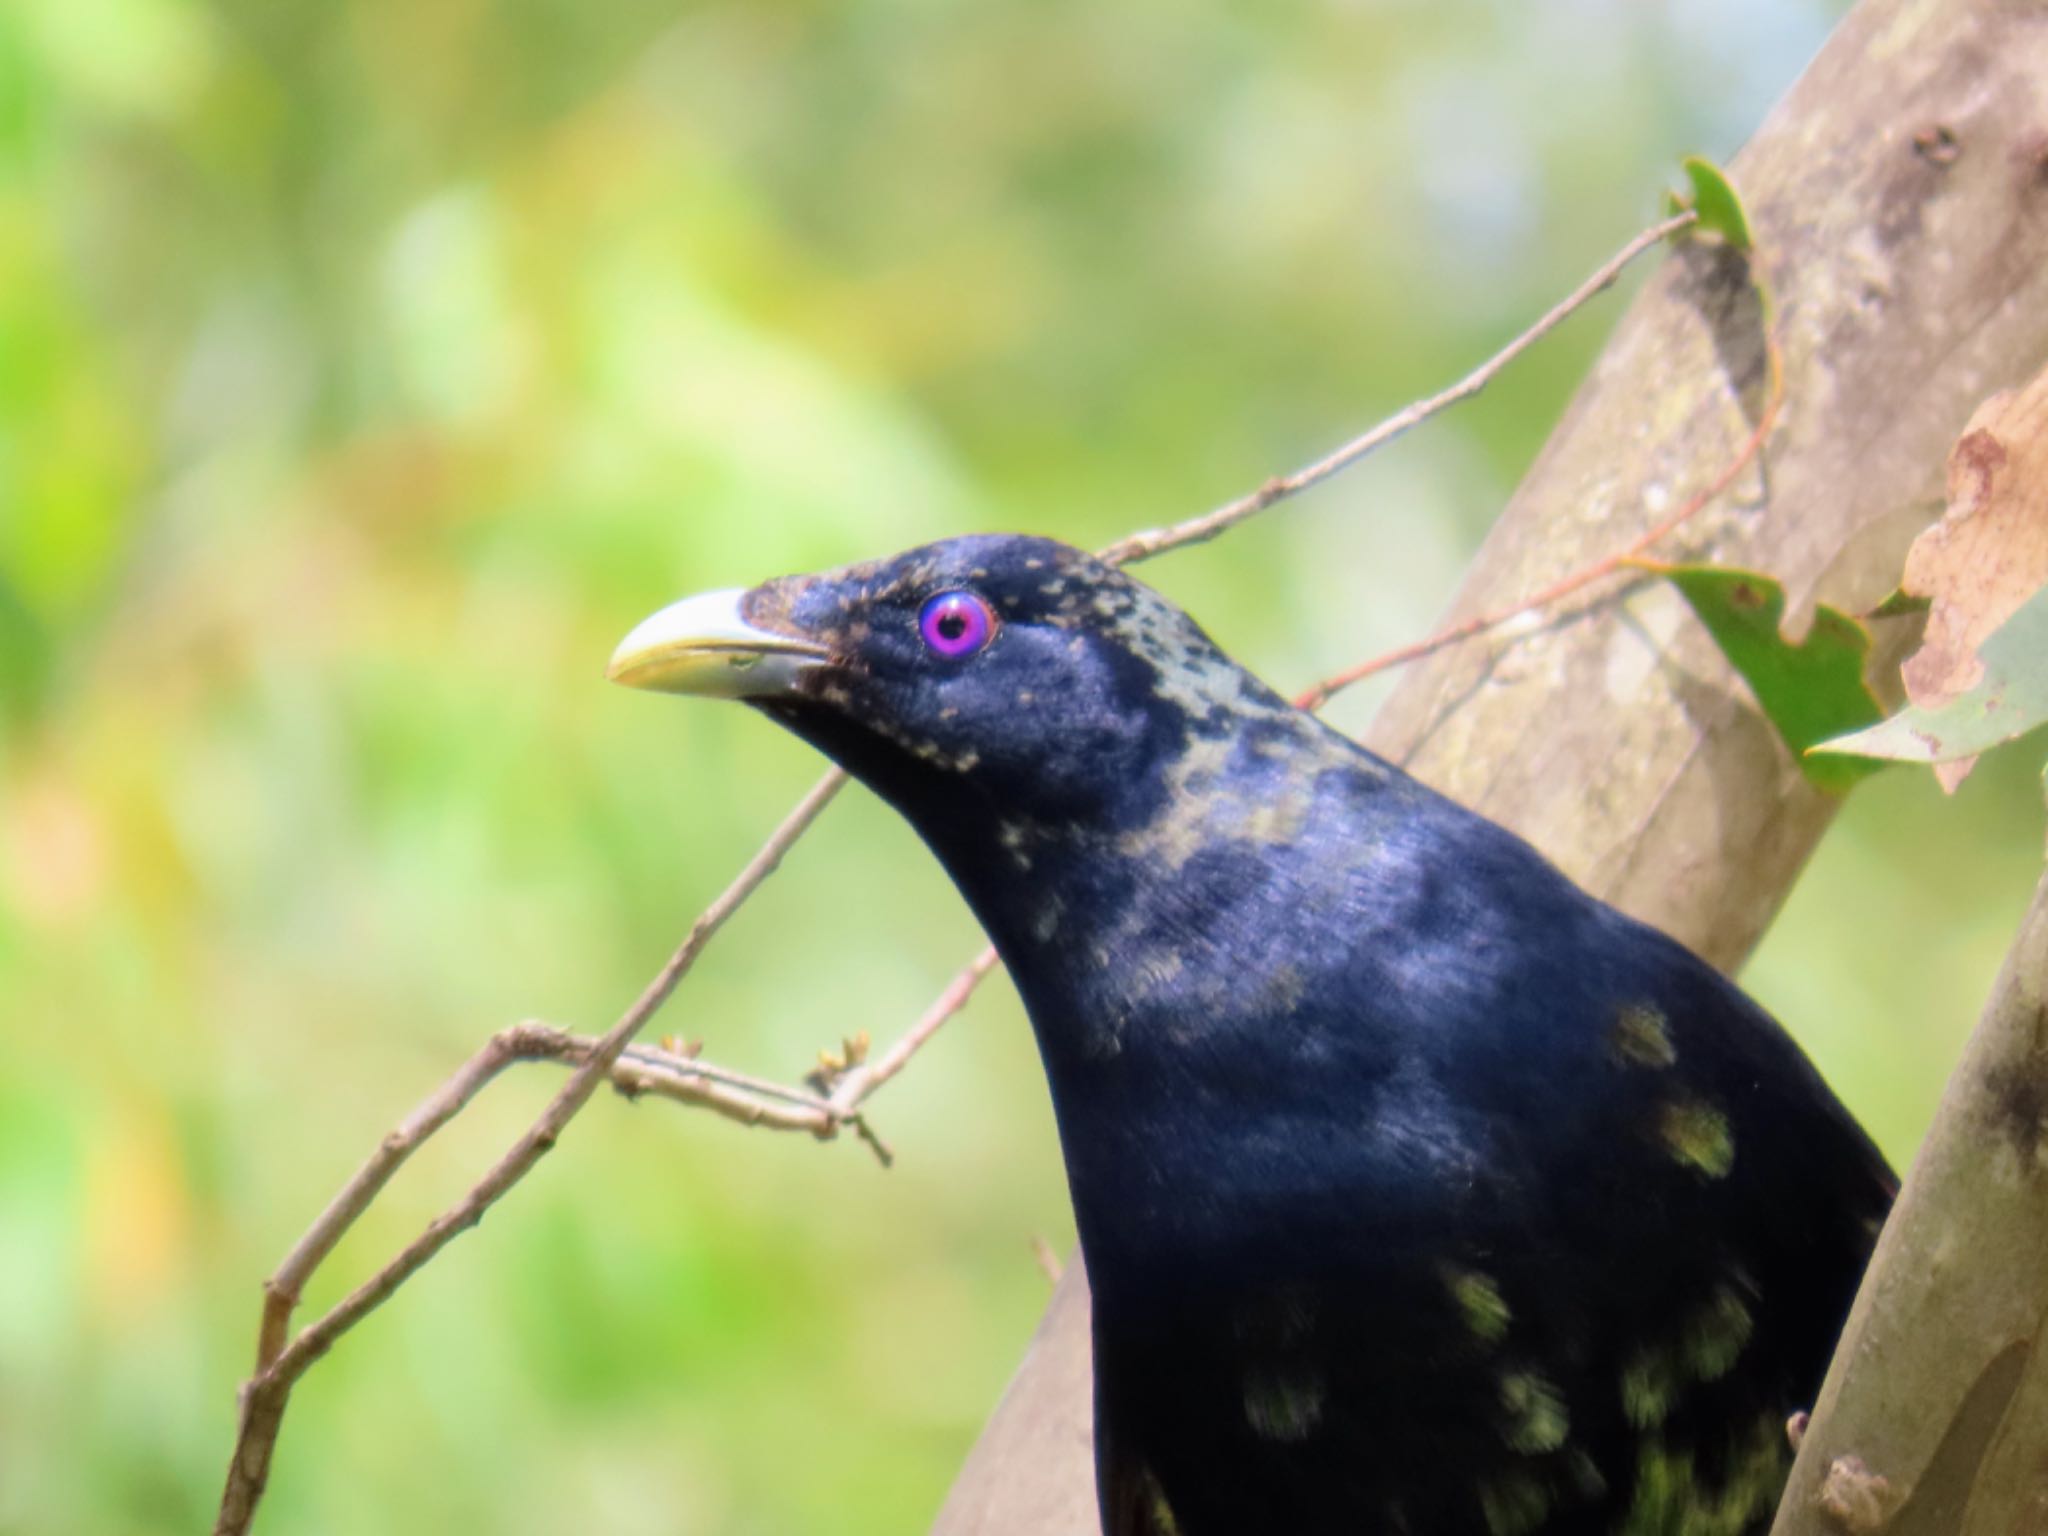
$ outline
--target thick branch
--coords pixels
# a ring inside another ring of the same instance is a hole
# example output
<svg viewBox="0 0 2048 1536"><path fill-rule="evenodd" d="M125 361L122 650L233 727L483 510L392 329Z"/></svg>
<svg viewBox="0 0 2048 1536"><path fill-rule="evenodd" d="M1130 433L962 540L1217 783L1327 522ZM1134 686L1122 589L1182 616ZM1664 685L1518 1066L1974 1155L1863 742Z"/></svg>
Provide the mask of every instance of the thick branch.
<svg viewBox="0 0 2048 1536"><path fill-rule="evenodd" d="M1804 1439L1772 1536L2005 1536L2048 1529L2048 1362L2041 1347L2048 1320L2048 879L2043 879L1991 1000L1967 1047L1880 1242Z"/></svg>
<svg viewBox="0 0 2048 1536"><path fill-rule="evenodd" d="M2003 0L1863 0L1732 168L1767 251L1780 304L1787 404L1759 476L1689 526L1696 553L1762 567L1783 579L1796 607L1820 594L1854 610L1890 590L1912 534L1938 509L1945 450L1983 394L2031 375L2048 353L2048 188L2039 153L2048 110L2048 28ZM1648 583L1616 602L1439 655L1406 675L1368 739L1440 788L1524 833L1585 884L1730 967L1754 944L1832 813L1833 802L1810 788L1674 594ZM1765 367L1760 322L1738 260L1696 245L1682 249L1640 295L1472 567L1450 617L1490 613L1633 537L1727 463L1761 411ZM1085 1283L1071 1265L1044 1324L937 1521L938 1536L1003 1536L1093 1530ZM1928 156L1915 145L1943 126L1961 153Z"/></svg>

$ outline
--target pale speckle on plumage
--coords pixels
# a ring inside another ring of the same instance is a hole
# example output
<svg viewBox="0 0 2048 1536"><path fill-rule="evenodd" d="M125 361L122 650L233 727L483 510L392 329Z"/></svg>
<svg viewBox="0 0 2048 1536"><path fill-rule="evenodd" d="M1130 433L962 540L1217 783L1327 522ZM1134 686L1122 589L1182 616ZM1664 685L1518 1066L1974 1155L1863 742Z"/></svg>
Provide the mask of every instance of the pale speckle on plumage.
<svg viewBox="0 0 2048 1536"><path fill-rule="evenodd" d="M1040 943L1049 942L1058 931L1064 912L1064 905L1056 896L1047 898L1034 915L1032 922L1033 937Z"/></svg>
<svg viewBox="0 0 2048 1536"><path fill-rule="evenodd" d="M1196 736L1170 765L1159 807L1148 823L1118 835L1116 850L1127 857L1156 859L1170 871L1177 871L1208 844L1212 815L1229 791L1216 792L1212 786L1229 759L1232 743L1224 736Z"/></svg>
<svg viewBox="0 0 2048 1536"><path fill-rule="evenodd" d="M1674 1343L1641 1351L1626 1363L1621 1378L1622 1407L1629 1422L1639 1428L1652 1428L1667 1418L1687 1384L1717 1380L1731 1370L1753 1332L1754 1318L1744 1294L1751 1288L1739 1271L1718 1285L1706 1303L1683 1320Z"/></svg>
<svg viewBox="0 0 2048 1536"><path fill-rule="evenodd" d="M1314 1332L1317 1309L1313 1295L1299 1288L1284 1285L1238 1307L1232 1318L1233 1334L1239 1341L1261 1347L1284 1347L1300 1343Z"/></svg>
<svg viewBox="0 0 2048 1536"><path fill-rule="evenodd" d="M1033 862L1031 856L1024 846L1029 835L1027 827L1021 822L1005 820L998 823L997 831L998 843L1007 853L1020 872L1030 872Z"/></svg>
<svg viewBox="0 0 2048 1536"><path fill-rule="evenodd" d="M1500 1401L1503 1414L1503 1437L1510 1448L1524 1454L1536 1455L1554 1451L1564 1444L1569 1434L1569 1413L1561 1392L1551 1380L1534 1371L1515 1371L1502 1376L1500 1383Z"/></svg>
<svg viewBox="0 0 2048 1536"><path fill-rule="evenodd" d="M1539 1527L1550 1512L1551 1496L1544 1482L1532 1475L1518 1472L1491 1478L1477 1490L1481 1508L1491 1536L1527 1536Z"/></svg>
<svg viewBox="0 0 2048 1536"><path fill-rule="evenodd" d="M1272 1015L1284 1016L1292 1013L1302 1000L1307 988L1307 978L1299 967L1291 963L1281 963L1265 971L1249 1005Z"/></svg>
<svg viewBox="0 0 2048 1536"><path fill-rule="evenodd" d="M1258 801L1251 809L1235 835L1246 841L1274 844L1292 844L1300 835L1307 820L1312 797L1305 793L1289 793Z"/></svg>
<svg viewBox="0 0 2048 1536"><path fill-rule="evenodd" d="M1447 1266L1444 1272L1445 1283L1469 1331L1476 1339L1489 1344L1497 1342L1505 1336L1511 1320L1511 1312L1494 1278L1478 1270Z"/></svg>
<svg viewBox="0 0 2048 1536"><path fill-rule="evenodd" d="M1248 1360L1242 1376L1244 1410L1247 1424L1260 1438L1285 1443L1306 1439L1322 1421L1328 1389L1318 1367L1299 1356L1316 1329L1316 1305L1312 1294L1295 1287L1282 1287L1243 1302L1232 1314L1232 1333Z"/></svg>
<svg viewBox="0 0 2048 1536"><path fill-rule="evenodd" d="M1081 1047L1083 1056L1090 1060L1099 1062L1112 1060L1122 1054L1124 1047L1124 1034L1129 1019L1119 1015L1093 1022L1082 1038Z"/></svg>
<svg viewBox="0 0 2048 1536"><path fill-rule="evenodd" d="M1668 1068L1676 1063L1677 1055L1664 1012L1650 1003L1632 1003L1623 1007L1617 1012L1610 1035L1610 1045L1617 1060L1623 1064L1657 1069Z"/></svg>
<svg viewBox="0 0 2048 1536"><path fill-rule="evenodd" d="M1130 1001L1139 1002L1170 987L1181 974L1184 967L1184 961L1178 949L1162 946L1153 946L1133 951L1129 957L1127 978L1123 991Z"/></svg>
<svg viewBox="0 0 2048 1536"><path fill-rule="evenodd" d="M979 753L971 748L958 753L951 753L931 739L913 736L881 719L870 721L871 729L912 757L942 770L961 773L969 772L980 763Z"/></svg>
<svg viewBox="0 0 2048 1536"><path fill-rule="evenodd" d="M1719 1285L1709 1303L1687 1320L1684 1332L1685 1364L1693 1378L1702 1382L1717 1380L1731 1370L1754 1330L1754 1316L1741 1291L1732 1284Z"/></svg>
<svg viewBox="0 0 2048 1536"><path fill-rule="evenodd" d="M1295 1442L1308 1438L1322 1420L1327 1390L1319 1374L1306 1364L1281 1367L1256 1367L1246 1373L1242 1391L1246 1423L1258 1437L1277 1442Z"/></svg>
<svg viewBox="0 0 2048 1536"><path fill-rule="evenodd" d="M1660 1348L1640 1352L1624 1366L1620 1386L1624 1415L1636 1428L1650 1428L1662 1422L1668 1415L1673 1405L1678 1386L1677 1368L1668 1351Z"/></svg>
<svg viewBox="0 0 2048 1536"><path fill-rule="evenodd" d="M1159 807L1149 822L1119 835L1115 847L1123 856L1157 861L1167 872L1178 872L1196 854L1230 840L1265 846L1288 846L1301 836L1313 807L1313 781L1290 780L1281 788L1251 795L1240 788L1228 773L1236 739L1230 736L1197 734L1169 768Z"/></svg>
<svg viewBox="0 0 2048 1536"><path fill-rule="evenodd" d="M1229 664L1178 615L1156 603L1133 603L1107 618L1103 627L1131 654L1150 664L1154 674L1153 690L1159 698L1179 707L1195 720L1202 720L1221 710L1271 716L1271 705L1263 703L1248 712L1242 704L1245 673Z"/></svg>
<svg viewBox="0 0 2048 1536"><path fill-rule="evenodd" d="M1733 1134L1726 1116L1711 1104L1693 1097L1668 1100L1659 1111L1657 1131L1667 1150L1678 1161L1711 1179L1724 1178L1731 1170L1735 1153Z"/></svg>
<svg viewBox="0 0 2048 1536"><path fill-rule="evenodd" d="M1650 1441L1639 1454L1634 1496L1622 1529L1626 1536L1742 1536L1773 1507L1782 1488L1790 1456L1780 1424L1766 1414L1733 1456L1724 1481L1714 1488L1701 1483L1693 1457Z"/></svg>

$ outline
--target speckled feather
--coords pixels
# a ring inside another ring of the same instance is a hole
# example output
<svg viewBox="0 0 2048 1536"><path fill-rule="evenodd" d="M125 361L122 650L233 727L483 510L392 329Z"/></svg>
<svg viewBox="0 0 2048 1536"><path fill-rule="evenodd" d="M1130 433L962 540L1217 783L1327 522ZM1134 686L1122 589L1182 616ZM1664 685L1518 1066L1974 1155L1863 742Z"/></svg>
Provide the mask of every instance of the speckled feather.
<svg viewBox="0 0 2048 1536"><path fill-rule="evenodd" d="M1108 1536L1371 1532L1397 1536L1745 1536L1763 1530L1789 1462L1783 1421L1810 1401L1895 1185L1882 1159L1784 1032L1725 979L1676 943L1583 893L1516 836L1446 800L1273 694L1152 590L1074 550L1039 539L957 539L874 564L765 584L744 601L753 624L825 643L835 655L785 696L755 702L876 789L922 833L997 944L1024 998L1050 1082L1094 1304L1099 1485ZM982 594L1000 622L990 645L961 661L934 657L918 640L918 605L955 588Z"/></svg>

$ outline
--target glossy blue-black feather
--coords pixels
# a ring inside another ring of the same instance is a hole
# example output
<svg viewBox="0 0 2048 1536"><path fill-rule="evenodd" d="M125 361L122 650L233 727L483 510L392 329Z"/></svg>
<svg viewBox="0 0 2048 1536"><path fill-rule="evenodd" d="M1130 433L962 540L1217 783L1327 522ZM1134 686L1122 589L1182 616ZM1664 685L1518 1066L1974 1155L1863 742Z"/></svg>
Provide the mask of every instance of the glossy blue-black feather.
<svg viewBox="0 0 2048 1536"><path fill-rule="evenodd" d="M1094 1304L1100 1493L1109 1536L1383 1532L1425 1536L1742 1536L1762 1530L1789 1462L1784 1420L1810 1402L1894 1187L1884 1162L1786 1034L1709 965L1580 890L1519 838L1442 797L1276 697L1155 592L1075 551L1040 539L955 539L865 567L765 584L746 599L752 622L826 645L833 658L761 706L877 789L923 834L998 945L1030 1013L1050 1082ZM958 590L985 604L997 623L971 656L937 655L916 618L936 596Z"/></svg>

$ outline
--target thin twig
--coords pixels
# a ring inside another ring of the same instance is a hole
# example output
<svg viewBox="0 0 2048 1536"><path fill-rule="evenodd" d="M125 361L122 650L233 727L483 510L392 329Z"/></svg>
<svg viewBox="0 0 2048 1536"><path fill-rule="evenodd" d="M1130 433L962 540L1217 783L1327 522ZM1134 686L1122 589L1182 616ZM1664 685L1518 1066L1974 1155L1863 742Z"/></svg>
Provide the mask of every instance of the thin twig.
<svg viewBox="0 0 2048 1536"><path fill-rule="evenodd" d="M965 965L920 1017L885 1054L870 1065L854 1069L843 1078L833 1094L834 1102L853 1107L862 1103L893 1076L897 1075L921 1047L963 1006L983 979L1001 963L996 950L991 944Z"/></svg>
<svg viewBox="0 0 2048 1536"><path fill-rule="evenodd" d="M620 1067L635 1065L664 1077L728 1088L738 1095L765 1098L804 1108L827 1106L828 1101L812 1091L711 1064L694 1055L651 1046L631 1045L622 1053ZM564 1034L564 1039L580 1047L587 1037ZM572 1052L564 1052L558 1059L581 1060ZM628 1085L615 1074L615 1082L624 1089Z"/></svg>
<svg viewBox="0 0 2048 1536"><path fill-rule="evenodd" d="M1696 222L1697 214L1689 209L1655 224L1633 238L1534 324L1459 381L1439 393L1411 405L1293 474L1268 480L1255 491L1196 518L1130 535L1099 551L1099 557L1111 564L1135 563L1174 549L1208 540L1277 503L1321 482L1449 407L1477 394L1515 359L1615 281L1625 267L1650 248Z"/></svg>
<svg viewBox="0 0 2048 1536"><path fill-rule="evenodd" d="M1453 644L1483 634L1523 614L1547 608L1604 577L1619 573L1722 494L1756 457L1773 427L1783 400L1782 362L1775 338L1766 337L1770 390L1768 400L1747 440L1714 479L1672 513L1628 544L1515 602L1451 625L1421 640L1394 649L1347 668L1313 685L1294 700L1303 710L1320 710L1336 693L1385 669L1429 656Z"/></svg>

